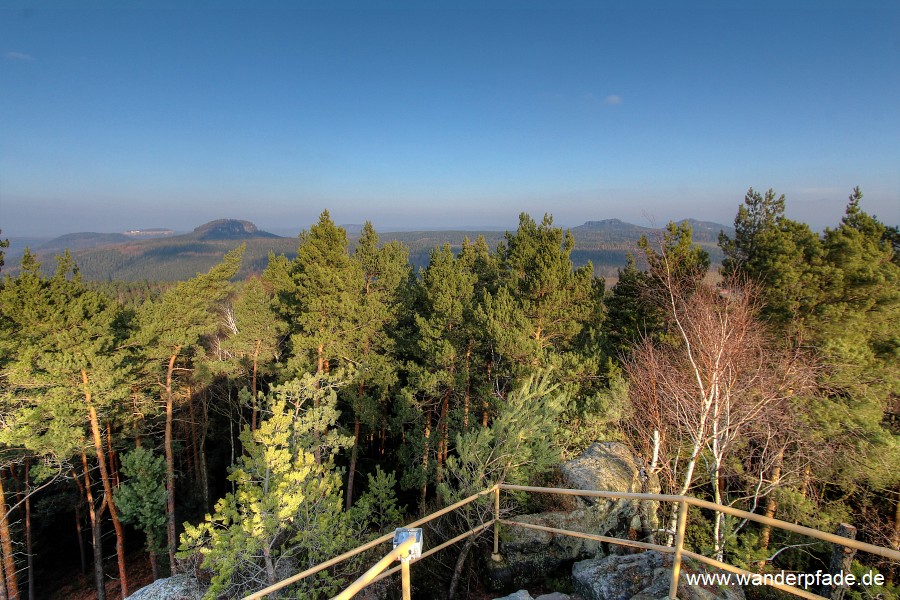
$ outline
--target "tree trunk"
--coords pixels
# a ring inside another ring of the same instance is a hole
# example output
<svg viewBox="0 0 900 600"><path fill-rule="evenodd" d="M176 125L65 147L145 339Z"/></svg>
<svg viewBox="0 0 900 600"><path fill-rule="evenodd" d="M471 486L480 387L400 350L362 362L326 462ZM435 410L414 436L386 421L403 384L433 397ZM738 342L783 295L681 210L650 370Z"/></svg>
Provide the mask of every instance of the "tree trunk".
<svg viewBox="0 0 900 600"><path fill-rule="evenodd" d="M466 383L465 388L463 414L463 429L468 429L470 407L471 387L471 358L473 342L469 340L467 347L465 359Z"/></svg>
<svg viewBox="0 0 900 600"><path fill-rule="evenodd" d="M898 499L894 508L894 514L892 532L890 542L891 547L896 550L900 550L900 490L897 491Z"/></svg>
<svg viewBox="0 0 900 600"><path fill-rule="evenodd" d="M75 514L76 531L78 538L78 544L80 559L81 571L82 575L85 575L87 571L86 560L82 527L82 520L80 510L77 505L80 503L80 496L79 501L76 505Z"/></svg>
<svg viewBox="0 0 900 600"><path fill-rule="evenodd" d="M120 483L119 469L117 463L117 456L115 451L112 446L111 424L108 421L107 426L107 439L108 463L110 479L114 486L118 487Z"/></svg>
<svg viewBox="0 0 900 600"><path fill-rule="evenodd" d="M656 543L656 530L658 525L657 512L657 503L649 500L644 500L639 503L641 530L641 541L654 544ZM657 473L660 444L659 430L655 429L652 436L652 456L650 464L646 471L642 472L641 483L641 493L650 493L649 485L650 478Z"/></svg>
<svg viewBox="0 0 900 600"><path fill-rule="evenodd" d="M423 480L420 497L420 506L419 508L420 514L424 515L425 511L425 503L427 492L428 476L429 454L430 423L431 417L431 413L429 409L426 414L426 419L424 431L424 447L422 463L423 473Z"/></svg>
<svg viewBox="0 0 900 600"><path fill-rule="evenodd" d="M264 544L263 547L264 560L268 585L272 585L276 583L276 578L274 566L271 556L271 551L268 544Z"/></svg>
<svg viewBox="0 0 900 600"><path fill-rule="evenodd" d="M31 516L30 483L30 463L26 458L25 465L25 525L26 553L28 580L28 600L34 600L35 596L34 587L33 548L32 539Z"/></svg>
<svg viewBox="0 0 900 600"><path fill-rule="evenodd" d="M209 482L208 471L205 453L205 444L207 435L208 421L208 409L206 393L201 394L202 419L199 444L200 448L199 454L200 462L200 478L202 498L202 504L205 510L209 511Z"/></svg>
<svg viewBox="0 0 900 600"><path fill-rule="evenodd" d="M833 545L833 548L828 570L829 574L836 575L841 573L846 574L851 573L851 565L857 550L837 545ZM844 596L848 586L823 585L815 592L819 595L832 600L841 600ZM840 536L855 540L857 532L856 527L844 523L839 524L835 533Z"/></svg>
<svg viewBox="0 0 900 600"><path fill-rule="evenodd" d="M152 533L148 532L147 535L147 541L149 561L150 561L153 580L154 581L160 578L159 573L158 563L156 555L156 551L157 543L155 538Z"/></svg>
<svg viewBox="0 0 900 600"><path fill-rule="evenodd" d="M466 540L461 550L454 569L447 595L448 600L452 600L456 592L459 582L460 577L463 571L464 566L469 553L475 542L477 536L469 536Z"/></svg>
<svg viewBox="0 0 900 600"><path fill-rule="evenodd" d="M172 435L173 421L173 395L172 382L175 363L177 356L180 351L180 346L176 346L169 359L166 380L166 412L164 444L166 463L167 518L167 528L168 554L171 574L176 574L175 552L177 544L175 513L174 488L174 456Z"/></svg>
<svg viewBox="0 0 900 600"><path fill-rule="evenodd" d="M8 598L4 576L2 566L2 562L0 562L0 600L8 600Z"/></svg>
<svg viewBox="0 0 900 600"><path fill-rule="evenodd" d="M682 485L677 495L685 495L690 487L697 457L701 448L699 443L695 442L695 444L688 464L686 470ZM674 543L675 534L677 526L677 521L679 509L679 503L673 503L670 513L669 524L667 530L667 545L671 547Z"/></svg>
<svg viewBox="0 0 900 600"><path fill-rule="evenodd" d="M360 433L360 420L357 412L354 416L354 442L351 451L351 455L348 473L348 479L346 499L346 509L349 510L352 505L353 491L358 452ZM361 394L362 384L360 384L360 392Z"/></svg>
<svg viewBox="0 0 900 600"><path fill-rule="evenodd" d="M195 484L195 491L198 487L202 487L200 484L201 474L199 441L200 437L197 430L198 425L195 411L192 391L190 386L187 387L190 424L190 428L191 436L190 443L193 460L192 470Z"/></svg>
<svg viewBox="0 0 900 600"><path fill-rule="evenodd" d="M317 349L317 374L321 375L325 373L324 346L320 344ZM314 433L314 440L315 444L314 453L316 464L320 465L322 464L321 455L321 449L319 441L320 439L320 433L317 429ZM314 396L314 408L318 408L318 396Z"/></svg>
<svg viewBox="0 0 900 600"><path fill-rule="evenodd" d="M714 517L714 552L716 560L722 562L724 559L724 529L725 513L716 511ZM712 476L714 492L714 503L721 505L723 504L723 498L720 479L721 468L716 459L714 459L714 464Z"/></svg>
<svg viewBox="0 0 900 600"><path fill-rule="evenodd" d="M257 414L258 410L257 401L257 384L258 362L258 357L262 340L256 340L256 344L253 356L252 367L251 392L252 398L251 431L255 431L257 427Z"/></svg>
<svg viewBox="0 0 900 600"><path fill-rule="evenodd" d="M87 374L83 369L81 372L84 389L85 398L88 408L92 435L100 471L102 485L104 490L104 501L108 507L115 531L116 541L116 550L122 598L126 598L128 594L128 584L125 557L124 534L123 528L117 514L109 474L107 467L96 409L92 403Z"/></svg>
<svg viewBox="0 0 900 600"><path fill-rule="evenodd" d="M438 424L438 430L439 436L437 450L437 466L436 481L440 484L443 480L443 467L445 452L445 446L447 443L447 435L448 426L447 422L449 403L450 390L446 390L441 405L441 409Z"/></svg>
<svg viewBox="0 0 900 600"><path fill-rule="evenodd" d="M487 395L485 395L482 400L482 427L487 429L489 417L489 406L487 398ZM488 359L486 367L487 377L487 382L490 389L492 386L491 376L492 368L492 362Z"/></svg>
<svg viewBox="0 0 900 600"><path fill-rule="evenodd" d="M0 549L2 553L3 566L5 571L5 576L7 596L9 600L19 600L19 594L17 581L15 560L12 542L9 527L9 519L8 511L3 484L3 475L0 471L0 513L3 513L0 517Z"/></svg>
<svg viewBox="0 0 900 600"><path fill-rule="evenodd" d="M713 433L711 443L711 447L713 455L709 474L713 488L714 498L714 504L723 505L723 499L722 488L720 478L724 449L720 437L717 419L713 419L712 427ZM714 549L715 559L721 562L724 560L724 513L716 511L714 515Z"/></svg>
<svg viewBox="0 0 900 600"><path fill-rule="evenodd" d="M85 453L82 451L81 455L85 478L84 487L88 506L91 525L93 549L93 564L97 596L97 600L106 600L105 581L103 562L101 517L104 506L102 503L99 509L94 505L93 494L91 488L88 465Z"/></svg>
<svg viewBox="0 0 900 600"><path fill-rule="evenodd" d="M775 517L777 506L777 502L774 495L774 491L770 491L767 495L764 516L771 519ZM768 550L771 536L771 525L763 525L760 530L759 545L759 549L763 551ZM783 449L779 453L772 471L771 483L776 486L780 480L783 456ZM758 568L761 572L765 566L767 561L764 559L758 562Z"/></svg>

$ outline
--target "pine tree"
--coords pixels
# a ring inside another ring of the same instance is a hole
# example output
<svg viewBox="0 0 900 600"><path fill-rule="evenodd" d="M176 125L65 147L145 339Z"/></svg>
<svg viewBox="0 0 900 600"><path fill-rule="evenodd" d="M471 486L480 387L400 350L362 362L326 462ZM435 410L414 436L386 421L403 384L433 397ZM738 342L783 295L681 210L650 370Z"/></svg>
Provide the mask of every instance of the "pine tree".
<svg viewBox="0 0 900 600"><path fill-rule="evenodd" d="M506 389L511 381L531 374L540 369L550 368L554 380L560 383L573 403L565 420L573 427L569 437L576 443L573 434L582 429L585 420L596 421L595 408L601 406L597 396L602 392L601 376L606 369L605 362L598 357L598 334L603 316L603 283L594 277L591 263L575 269L571 259L575 241L572 233L553 226L552 216L546 215L539 225L527 215L522 213L517 231L508 234L498 249L503 284L494 295L485 294L483 312L479 313L499 357L506 362L494 370L498 389Z"/></svg>
<svg viewBox="0 0 900 600"><path fill-rule="evenodd" d="M417 343L421 364L410 372L410 379L417 393L421 395L424 420L422 432L424 445L421 463L426 470L432 447L436 449L436 478L439 484L443 477L443 466L449 453L451 402L459 389L461 368L464 362L468 339L464 325L473 297L476 276L463 262L455 257L447 243L443 248L433 250L428 267L422 272L419 284L419 310L415 317L417 329ZM437 432L437 442L432 446L430 438L433 424ZM424 501L428 480L423 482L420 503Z"/></svg>
<svg viewBox="0 0 900 600"><path fill-rule="evenodd" d="M250 396L252 405L251 430L256 428L258 408L257 403L260 363L266 364L276 359L280 355L282 341L288 326L276 313L271 295L266 289L266 283L258 278L251 278L244 283L236 299L225 309L226 336L221 345L226 353L246 365L250 373Z"/></svg>
<svg viewBox="0 0 900 600"><path fill-rule="evenodd" d="M86 471L85 442L92 442L103 488L102 505L108 508L115 529L120 585L123 596L127 595L128 585L125 562L124 535L112 493L111 470L102 438L104 429L109 436L109 423L126 396L133 374L128 350L123 348L128 333L126 315L119 306L100 294L85 288L68 253L60 257L54 276L45 279L40 272L40 265L26 252L20 277L7 281L0 294L0 312L14 324L16 351L7 371L13 399L3 435L7 443L18 443L38 454L51 453L58 457L69 456L80 450ZM99 595L103 584L102 564L95 567ZM97 525L101 511L92 504L92 518ZM100 544L98 525L94 530L95 552Z"/></svg>
<svg viewBox="0 0 900 600"><path fill-rule="evenodd" d="M552 384L544 372L524 380L505 398L498 399L497 408L498 412L490 427L474 429L458 434L457 455L448 457L448 481L440 484L442 494L448 503L456 502L500 483L528 485L558 462L560 449L558 421L566 405L565 396L557 384ZM456 528L463 531L473 529L489 520L493 515L492 496L485 496L454 513L460 521ZM467 539L458 556L447 597L453 598L468 555L477 538L473 536Z"/></svg>
<svg viewBox="0 0 900 600"><path fill-rule="evenodd" d="M558 351L569 348L571 342L580 331L591 312L593 267L589 264L574 270L570 255L576 243L572 234L554 226L551 215L546 215L539 226L524 212L520 217L519 227L515 234L506 233L505 243L498 249L510 294L518 301L530 325L529 333L541 351L551 347Z"/></svg>
<svg viewBox="0 0 900 600"><path fill-rule="evenodd" d="M719 243L725 255L722 273L726 276L739 272L762 287L764 306L762 316L785 332L795 331L820 301L821 278L826 275L827 267L823 264L822 249L818 236L805 224L785 218L785 199L783 195L777 197L771 188L763 195L750 188L735 218L735 238L731 239L723 233L720 237Z"/></svg>
<svg viewBox="0 0 900 600"><path fill-rule="evenodd" d="M893 249L885 237L885 226L860 208L862 193L855 187L839 227L826 230L822 242L825 262L830 268L822 284L822 301L810 318L809 335L827 366L822 383L829 392L829 406L824 412L843 415L839 427L856 431L863 446L859 451L868 456L860 470L877 485L894 485L900 482L900 476L887 464L900 459L900 436L891 434L884 419L892 398L900 396L900 297L900 268L893 259Z"/></svg>
<svg viewBox="0 0 900 600"><path fill-rule="evenodd" d="M319 222L308 230L301 233L297 256L290 266L290 287L281 296L286 299L284 309L291 318L292 344L298 368L326 374L331 367L331 363L349 355L353 342L358 313L361 275L358 264L351 260L346 233L343 228L335 226L327 210L320 215Z"/></svg>
<svg viewBox="0 0 900 600"><path fill-rule="evenodd" d="M292 571L316 564L358 543L349 514L342 511L341 479L332 462L332 454L352 441L333 432L325 440L318 433L333 427L339 414L335 408L337 380L308 375L273 388L267 403L267 417L254 432L246 427L241 434L244 453L229 475L236 489L217 502L214 513L197 526L186 525L179 556L187 560L199 553L201 565L214 573L206 598L242 596L265 584L274 584L287 567ZM334 594L342 580L333 575L305 583L308 598Z"/></svg>
<svg viewBox="0 0 900 600"><path fill-rule="evenodd" d="M897 471L886 466L900 461L898 438L891 433L884 418L890 399L897 396L899 342L896 329L900 304L898 266L889 229L861 209L862 194L857 187L852 194L840 227L826 230L822 239L811 232L807 226L784 218L784 196L777 199L771 189L764 197L751 189L737 215L735 240L721 235L720 243L726 255L725 272L739 272L760 283L763 289L763 316L783 334L784 343L813 349L820 364L817 394L806 404L814 438L822 453L816 470L809 469L792 505L782 505L785 510L806 511L811 519L819 518L821 513L809 497L813 486L815 495L842 499L828 504L839 511L842 502L853 501L852 492L863 485L886 489L897 485Z"/></svg>
<svg viewBox="0 0 900 600"><path fill-rule="evenodd" d="M241 246L224 255L223 261L208 271L168 289L159 299L142 305L138 315L140 327L134 341L141 346L150 371L162 379L165 408L165 431L164 446L166 462L167 500L167 534L170 568L175 569L175 552L177 544L175 508L175 487L173 429L177 359L188 359L193 353L202 353L201 339L217 332L219 325L219 311L230 290L230 280L238 272L245 247Z"/></svg>
<svg viewBox="0 0 900 600"><path fill-rule="evenodd" d="M352 447L347 479L346 502L348 510L353 502L354 483L363 423L370 428L378 426L385 427L389 409L385 406L397 381L396 343L392 331L398 321L403 289L410 275L407 249L398 242L392 242L378 248L378 235L370 222L366 222L352 259L361 275L358 311L353 317L357 324L354 346L349 355L356 366L355 380L348 390L348 404L352 407L354 443Z"/></svg>
<svg viewBox="0 0 900 600"><path fill-rule="evenodd" d="M606 326L604 332L604 352L618 362L626 359L635 345L645 336L655 340L665 331L664 316L654 302L648 298L645 292L650 286L650 279L647 273L638 269L633 254L628 254L625 267L618 270L618 279L606 300Z"/></svg>
<svg viewBox="0 0 900 600"><path fill-rule="evenodd" d="M4 249L9 247L9 239L2 239L0 242L0 271L2 271L2 268L5 264L4 260L5 254ZM2 230L0 230L0 233L2 233Z"/></svg>
<svg viewBox="0 0 900 600"><path fill-rule="evenodd" d="M144 532L146 539L146 549L150 558L154 581L159 577L156 555L165 550L164 540L166 533L166 489L165 485L166 469L164 458L145 448L139 447L122 455L122 471L127 478L114 493L115 500L121 511L123 521L132 525Z"/></svg>

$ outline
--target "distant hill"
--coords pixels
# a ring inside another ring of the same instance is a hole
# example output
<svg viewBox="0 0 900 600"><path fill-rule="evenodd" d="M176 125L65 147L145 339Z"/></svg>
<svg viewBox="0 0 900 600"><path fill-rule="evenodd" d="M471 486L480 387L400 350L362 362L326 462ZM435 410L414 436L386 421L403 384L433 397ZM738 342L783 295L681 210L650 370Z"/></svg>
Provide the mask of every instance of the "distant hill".
<svg viewBox="0 0 900 600"><path fill-rule="evenodd" d="M242 270L239 276L243 277L255 272L260 272L267 266L269 252L280 254L296 253L296 238L284 238L258 229L252 222L229 219L220 219L200 226L190 233L175 236L166 230L159 230L160 237L129 236L124 234L81 233L62 236L44 244L35 250L35 254L48 270L55 266L54 256L68 248L73 254L82 276L87 280L104 281L122 280L127 281L172 281L188 279L218 263L226 252L243 243L247 244ZM18 266L7 262L9 269L4 268L4 273L15 274Z"/></svg>
<svg viewBox="0 0 900 600"><path fill-rule="evenodd" d="M66 249L73 251L105 245L127 242L131 239L127 235L119 233L110 233L80 232L78 233L67 234L53 239L36 249L37 253L52 252L62 252Z"/></svg>
<svg viewBox="0 0 900 600"><path fill-rule="evenodd" d="M166 281L183 280L205 271L218 262L226 252L245 242L247 246L239 278L266 268L269 253L284 254L291 260L297 253L297 237L282 237L258 229L252 222L229 219L221 219L199 226L191 233L148 239L133 238L120 234L82 233L63 236L46 243L36 251L38 258L49 268L54 264L53 257L68 248L72 251L82 274L87 280L108 281ZM618 268L625 266L627 253L637 253L637 242L642 235L652 237L661 233L659 229L635 225L615 219L587 222L571 229L577 243L571 257L577 267L592 262L596 275L615 278ZM422 231L379 232L381 242L396 240L405 244L410 250L410 262L417 268L427 266L432 249L448 243L458 252L465 238L473 240L482 235L492 250L504 240L504 231L427 230ZM733 237L733 229L716 223L688 220L692 225L695 241L710 253L713 264L721 263L722 255L717 245L718 233L722 230ZM353 246L359 237L359 228L349 225L348 237ZM14 275L17 266L8 261L4 271Z"/></svg>
<svg viewBox="0 0 900 600"><path fill-rule="evenodd" d="M257 238L277 238L281 237L271 233L259 230L256 225L248 221L229 219L219 219L205 224L198 227L192 233L187 236L199 240L241 240Z"/></svg>

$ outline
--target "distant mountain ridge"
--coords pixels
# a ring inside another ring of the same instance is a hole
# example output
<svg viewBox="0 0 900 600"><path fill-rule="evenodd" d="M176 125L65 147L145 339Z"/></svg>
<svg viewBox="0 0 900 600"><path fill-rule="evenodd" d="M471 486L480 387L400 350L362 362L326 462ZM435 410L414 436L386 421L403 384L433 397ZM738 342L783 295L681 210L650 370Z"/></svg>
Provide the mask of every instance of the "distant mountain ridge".
<svg viewBox="0 0 900 600"><path fill-rule="evenodd" d="M116 233L100 233L86 232L64 235L48 242L36 250L35 255L46 265L54 264L53 257L68 248L73 254L83 276L87 280L170 281L187 279L214 266L227 251L242 243L247 245L240 277L261 272L267 266L269 253L295 256L298 242L296 237L283 237L259 229L253 222L234 219L219 219L203 224L186 234L147 238ZM596 275L615 278L617 269L625 265L627 253L637 253L637 242L642 235L649 237L662 234L660 229L635 225L614 218L587 222L570 230L577 241L571 259L578 266L592 262ZM447 243L458 250L466 238L473 240L482 235L490 247L495 249L504 239L504 231L476 230L422 230L418 231L378 232L382 242L398 240L410 249L410 262L417 268L427 266L432 249ZM694 231L694 241L709 252L714 265L721 261L722 255L717 245L718 235L721 230L733 236L733 228L715 223L688 219ZM348 235L352 249L360 234L360 227L348 226ZM5 273L15 274L17 266L9 262Z"/></svg>
<svg viewBox="0 0 900 600"><path fill-rule="evenodd" d="M61 252L67 249L73 251L85 249L103 245L122 243L131 241L130 237L122 233L79 232L64 235L53 239L37 248L38 252L57 251Z"/></svg>

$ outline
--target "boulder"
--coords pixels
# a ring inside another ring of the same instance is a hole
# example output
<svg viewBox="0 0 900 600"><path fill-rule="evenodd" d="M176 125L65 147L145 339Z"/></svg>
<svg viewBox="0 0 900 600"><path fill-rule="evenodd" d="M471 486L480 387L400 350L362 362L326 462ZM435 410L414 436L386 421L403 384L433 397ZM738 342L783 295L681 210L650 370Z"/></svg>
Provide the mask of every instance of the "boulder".
<svg viewBox="0 0 900 600"><path fill-rule="evenodd" d="M572 572L574 591L586 600L662 600L668 597L672 560L672 556L653 551L629 555L611 555L603 558L586 560L574 564ZM745 600L743 589L739 586L704 587L697 585L688 585L682 576L678 590L678 599L683 600ZM696 573L707 568L686 559L682 564L682 573Z"/></svg>
<svg viewBox="0 0 900 600"><path fill-rule="evenodd" d="M641 473L643 466L626 445L619 442L601 442L592 444L578 457L563 464L560 469L567 485L574 489L621 491L624 492L640 492L642 488L642 478ZM647 491L653 493L659 493L659 484L656 480ZM585 502L592 504L603 499L584 497Z"/></svg>
<svg viewBox="0 0 900 600"><path fill-rule="evenodd" d="M201 600L203 592L197 579L189 574L178 574L171 577L158 579L152 583L139 589L129 596L126 600Z"/></svg>
<svg viewBox="0 0 900 600"><path fill-rule="evenodd" d="M512 594L499 598L493 600L570 600L570 596L559 592L554 592L540 595L536 598L533 598L527 590L520 590Z"/></svg>
<svg viewBox="0 0 900 600"><path fill-rule="evenodd" d="M592 444L578 457L563 464L560 469L567 487L574 489L659 494L661 489L657 475L647 476L642 461L622 442L602 442ZM603 515L603 521L597 533L614 537L635 537L645 540L658 527L657 516L658 502L626 499L615 499L584 496L578 497L585 505L594 507Z"/></svg>
<svg viewBox="0 0 900 600"><path fill-rule="evenodd" d="M503 597L494 599L495 600L534 600L527 590L520 590L518 591Z"/></svg>

